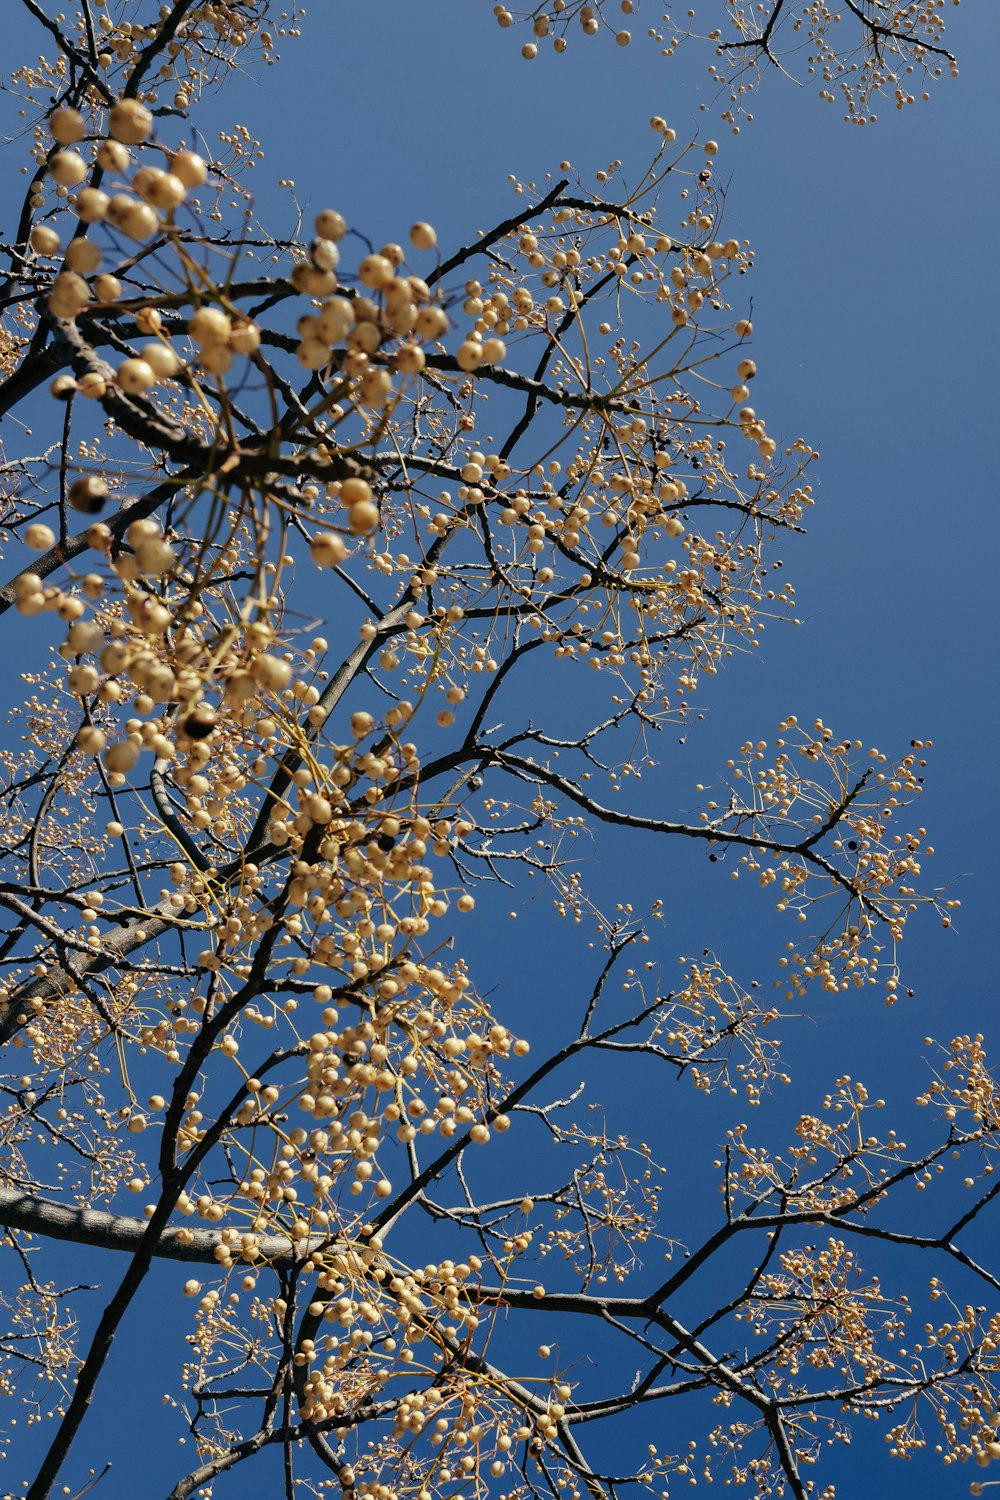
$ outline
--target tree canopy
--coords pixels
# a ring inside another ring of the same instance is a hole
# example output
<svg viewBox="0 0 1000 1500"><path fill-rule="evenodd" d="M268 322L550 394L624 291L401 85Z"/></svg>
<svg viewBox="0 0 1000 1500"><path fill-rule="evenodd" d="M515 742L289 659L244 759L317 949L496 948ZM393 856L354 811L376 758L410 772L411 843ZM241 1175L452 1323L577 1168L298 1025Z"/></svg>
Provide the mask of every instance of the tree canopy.
<svg viewBox="0 0 1000 1500"><path fill-rule="evenodd" d="M85 3L59 15L23 0L48 49L8 79L26 114L26 176L0 297L4 582L13 730L2 751L0 1224L5 1225L0 1387L13 1414L10 1494L111 1494L113 1443L87 1416L151 1277L162 1290L162 1350L183 1324L184 1368L142 1336L188 1445L156 1460L155 1494L222 1498L245 1480L353 1500L668 1495L705 1479L796 1498L834 1494L823 1463L864 1421L878 1421L894 1457L937 1443L946 1464L997 1458L999 1277L969 1244L992 1207L1000 1115L982 1036L945 1037L906 1138L857 1077L801 1098L787 1144L776 1148L744 1120L770 1089L796 1089L780 1051L783 1028L822 998L861 991L880 1007L904 996L906 924L959 904L928 880L921 740L890 754L823 722L783 718L771 740L744 739L671 807L648 793L663 736L698 724L698 689L797 611L781 550L807 526L818 452L758 413L746 281L753 249L724 216L717 142L653 117L646 169L582 182L567 165L516 189L517 211L448 245L422 220L381 246L331 204L279 231L252 189L259 143L241 126L210 146L197 120L238 69L258 69L280 97L280 46L307 45L309 18L253 3ZM789 7L726 8L704 39L730 130L767 69L801 64L861 124L880 93L905 106L952 64L937 4ZM773 988L691 941L679 970L665 966L655 875L645 909L599 907L586 877L608 831L635 839L637 860L682 844L754 887L782 945ZM538 997L497 903L527 888L551 909L551 944L585 951L589 981ZM713 1223L663 1209L670 1155L690 1156L690 1093L719 1097L727 1128L703 1143L720 1189ZM611 7L556 0L525 15L493 8L526 53L590 35L632 41ZM629 1108L639 1086L662 1096L663 1138L636 1139ZM102 1255L100 1304L77 1285L66 1244ZM649 35L668 57L684 37L667 19ZM934 1183L933 1204L914 1221L913 1195Z"/></svg>

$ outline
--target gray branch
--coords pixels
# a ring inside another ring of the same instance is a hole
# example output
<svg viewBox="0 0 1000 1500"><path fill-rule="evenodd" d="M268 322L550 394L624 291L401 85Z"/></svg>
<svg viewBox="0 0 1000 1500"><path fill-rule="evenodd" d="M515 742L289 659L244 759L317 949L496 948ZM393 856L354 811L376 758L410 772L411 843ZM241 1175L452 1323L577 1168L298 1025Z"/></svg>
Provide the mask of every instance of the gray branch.
<svg viewBox="0 0 1000 1500"><path fill-rule="evenodd" d="M0 1188L0 1223L8 1228L96 1248L135 1252L148 1228L145 1220L92 1209L72 1208L11 1188ZM160 1258L217 1265L215 1254L217 1247L223 1243L221 1231L202 1228L193 1229L167 1228L161 1234L153 1255ZM256 1240L258 1254L253 1263L285 1268L303 1259L327 1242L328 1236L319 1236L293 1241L286 1235L261 1235Z"/></svg>

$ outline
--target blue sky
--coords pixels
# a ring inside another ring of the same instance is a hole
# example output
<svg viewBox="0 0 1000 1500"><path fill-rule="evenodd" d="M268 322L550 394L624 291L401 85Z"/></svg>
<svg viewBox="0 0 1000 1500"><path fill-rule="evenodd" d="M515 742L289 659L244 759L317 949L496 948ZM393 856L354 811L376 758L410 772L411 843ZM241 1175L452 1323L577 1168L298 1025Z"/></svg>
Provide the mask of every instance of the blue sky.
<svg viewBox="0 0 1000 1500"><path fill-rule="evenodd" d="M789 1032L789 1050L805 1092L848 1070L888 1097L910 1098L923 1084L920 1038L994 1029L996 884L991 836L997 817L996 563L998 548L994 345L1000 308L991 259L1000 231L993 97L1000 33L998 10L970 1L947 17L962 76L935 86L930 102L899 112L884 106L877 126L850 127L809 88L771 75L753 103L754 120L734 139L719 119L698 47L665 61L640 33L631 48L578 41L566 56L521 60L521 33L497 30L488 3L373 1L354 6L316 4L277 68L237 80L197 117L218 127L245 122L267 151L255 174L260 215L279 229L293 220L278 178L295 178L297 199L308 211L332 204L375 242L403 238L412 220L430 219L445 247L515 210L508 175L535 180L568 158L584 180L616 158L626 181L642 172L653 151L648 116L663 114L683 139L695 131L720 140L716 178L727 183L726 230L751 241L758 258L743 290L754 308L755 402L776 434L808 437L821 452L819 499L806 537L782 554L797 588L802 628L771 630L758 659L742 659L702 694L707 720L670 752L664 778L650 789L681 810L743 736L768 737L789 710L894 753L915 737L935 741L918 820L933 834L935 882L957 879L963 909L949 934L929 915L910 927L900 962L917 995L889 1012L866 997L838 999ZM677 953L713 948L742 979L770 979L783 934L758 901L688 848L667 852L610 836L602 840L589 883L603 899L665 900L668 915L657 947L667 965ZM551 944L543 906L523 892L484 912L470 936L473 960L514 1008L530 971L534 1015L540 993L556 1004L586 981L586 958ZM966 1494L969 1474L930 1466L887 1470L866 1442L841 1492L865 1498L893 1482L943 1496ZM671 1167L673 1191L700 1217L713 1202L705 1173L717 1147L712 1117L685 1103L701 1134ZM126 1384L157 1399L171 1386L170 1369L120 1354L117 1389L94 1414L96 1433L113 1423ZM99 1490L102 1500L152 1492L143 1476L144 1431ZM636 1133L664 1134L662 1099L636 1089ZM18 8L8 58L42 50ZM165 1272L137 1309L136 1328L153 1332ZM10 192L13 148L0 161L0 180ZM774 1099L776 1121L800 1101Z"/></svg>

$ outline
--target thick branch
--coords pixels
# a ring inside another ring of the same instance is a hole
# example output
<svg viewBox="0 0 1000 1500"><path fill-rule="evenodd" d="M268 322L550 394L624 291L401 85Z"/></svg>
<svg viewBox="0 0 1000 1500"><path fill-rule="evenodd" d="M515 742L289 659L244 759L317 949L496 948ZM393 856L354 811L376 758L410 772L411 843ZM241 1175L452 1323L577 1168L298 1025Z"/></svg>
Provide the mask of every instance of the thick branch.
<svg viewBox="0 0 1000 1500"><path fill-rule="evenodd" d="M134 1253L146 1231L148 1221L97 1210L67 1207L50 1200L9 1188L0 1188L0 1225L32 1234L96 1248ZM155 1258L217 1265L215 1251L223 1243L221 1231L201 1228L193 1229L170 1227L162 1231L152 1252ZM264 1262L276 1268L284 1268L303 1258L325 1242L325 1236L293 1241L285 1235L261 1235L257 1240L258 1255L254 1264Z"/></svg>

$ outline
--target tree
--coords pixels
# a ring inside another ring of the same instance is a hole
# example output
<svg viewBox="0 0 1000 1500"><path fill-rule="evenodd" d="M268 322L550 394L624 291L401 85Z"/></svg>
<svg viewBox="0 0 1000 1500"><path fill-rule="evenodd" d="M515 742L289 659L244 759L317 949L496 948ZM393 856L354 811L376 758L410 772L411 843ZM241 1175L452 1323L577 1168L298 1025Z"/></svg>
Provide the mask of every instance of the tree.
<svg viewBox="0 0 1000 1500"><path fill-rule="evenodd" d="M719 793L690 818L652 806L641 782L663 727L695 722L698 687L796 606L774 546L809 514L813 447L778 440L750 404L755 369L740 279L752 251L722 223L712 140L684 146L657 116L651 165L635 189L550 178L489 230L440 251L429 223L376 250L330 206L291 235L267 230L246 185L256 143L234 130L223 161L190 146L186 123L236 64L274 60L278 26L263 4L177 4L126 23L89 4L67 21L24 3L49 33L51 56L14 79L36 104L33 176L11 245L4 299L2 406L48 434L5 456L8 623L35 618L17 746L5 752L2 1037L8 1057L1 1213L8 1284L5 1387L47 1432L28 1497L78 1492L92 1464L87 1414L143 1284L160 1263L188 1262L163 1284L192 1298L180 1406L194 1453L160 1488L180 1500L278 1453L287 1493L444 1497L466 1490L604 1496L708 1475L785 1495L828 1494L823 1451L878 1416L906 1458L934 1420L946 1461L996 1457L997 1277L967 1247L995 1196L996 1090L979 1036L947 1043L917 1145L905 1146L857 1079L802 1107L787 1150L770 1150L730 1115L714 1224L667 1225L655 1148L628 1139L628 1077L656 1078L672 1120L686 1122L690 1089L751 1105L784 1073L775 1032L789 1007L858 987L891 1004L903 987L895 952L910 914L956 904L921 886L926 831L907 822L925 761L918 741L893 761L815 721L735 748ZM661 909L599 911L587 895L585 846L608 826L722 856L795 926L774 1003L706 953L669 985L646 955ZM552 943L593 945L591 983L530 1034L475 969L460 945L496 915L496 893L529 881L554 905ZM879 86L883 47L935 51L936 12L881 21L849 5L870 48L864 87ZM105 1310L80 1330L56 1241L104 1251ZM905 1203L939 1172L972 1190L916 1229ZM908 1268L916 1248L939 1269L923 1294ZM751 44L768 58L781 0ZM556 3L555 28L601 21Z"/></svg>

